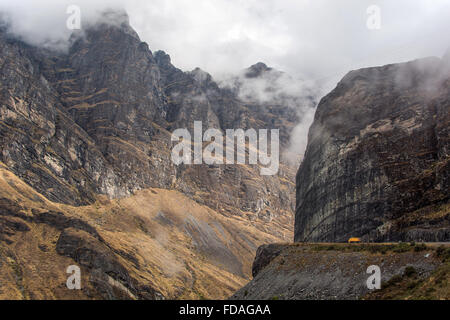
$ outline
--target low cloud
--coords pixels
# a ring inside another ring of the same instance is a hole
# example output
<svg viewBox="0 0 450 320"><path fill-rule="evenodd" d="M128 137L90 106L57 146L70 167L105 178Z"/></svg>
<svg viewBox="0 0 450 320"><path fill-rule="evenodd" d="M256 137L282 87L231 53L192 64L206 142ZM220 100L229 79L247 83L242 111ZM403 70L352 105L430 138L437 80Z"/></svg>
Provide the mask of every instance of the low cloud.
<svg viewBox="0 0 450 320"><path fill-rule="evenodd" d="M284 70L295 78L320 83L321 89L313 92L322 94L332 89L348 71L365 67L406 61L428 56L442 56L450 42L445 36L450 27L450 1L446 0L376 0L344 0L340 1L320 0L154 0L150 1L140 0L39 0L0 0L0 11L5 14L10 25L10 31L31 44L64 49L72 31L66 27L68 5L79 5L82 16L82 27L99 19L101 10L123 8L128 12L131 24L136 30L142 40L147 42L153 51L161 49L170 54L175 65L184 70L192 70L198 67L209 72L216 78L224 79L223 74L236 73L258 61L262 61L278 70ZM291 81L287 78L282 78L272 91L265 90L263 81L251 81L242 86L240 94L266 101L286 94L302 99L309 95L307 81ZM294 131L295 148L298 152L304 149L307 129L314 115L305 102L292 101L303 114L302 121ZM367 27L368 14L367 9L375 4L380 10L380 29L372 30Z"/></svg>
<svg viewBox="0 0 450 320"><path fill-rule="evenodd" d="M69 7L75 5L81 9L82 26L101 20L101 13L106 9L117 9L124 8L123 1L116 0L110 1L103 0L97 1L82 1L60 0L56 1L44 0L37 1L29 0L8 1L4 0L0 0L0 10L2 17L8 24L8 31L28 43L33 45L46 47L54 49L68 49L70 35L74 32L67 27L67 21L70 16L67 11ZM108 22L115 23L112 21L108 20Z"/></svg>
<svg viewBox="0 0 450 320"><path fill-rule="evenodd" d="M291 133L288 149L284 151L283 159L296 166L302 158L306 149L308 132L309 128L313 121L314 117L316 104L324 93L322 86L319 81L312 81L294 77L286 73L268 67L262 63L258 63L250 68L239 72L237 76L224 76L219 80L219 84L222 88L226 88L235 92L241 100L251 103L259 103L261 107L278 105L283 107L292 109L296 114L299 121Z"/></svg>
<svg viewBox="0 0 450 320"><path fill-rule="evenodd" d="M81 9L83 21L95 20L100 10L107 8L125 8L129 14L132 26L137 30L142 40L148 42L152 50L162 49L171 54L173 62L182 69L189 70L200 67L214 75L228 71L237 72L261 60L277 69L314 79L327 78L337 82L347 71L363 67L404 61L430 55L441 56L450 42L441 36L450 28L450 0L397 0L345 0L339 1L317 0L198 0L194 1L182 0L94 0L39 0L0 0L0 9L11 17L12 31L32 43L58 43L66 41L71 32L66 28L67 10L68 5L78 5ZM381 11L380 30L367 29L367 7L377 5Z"/></svg>

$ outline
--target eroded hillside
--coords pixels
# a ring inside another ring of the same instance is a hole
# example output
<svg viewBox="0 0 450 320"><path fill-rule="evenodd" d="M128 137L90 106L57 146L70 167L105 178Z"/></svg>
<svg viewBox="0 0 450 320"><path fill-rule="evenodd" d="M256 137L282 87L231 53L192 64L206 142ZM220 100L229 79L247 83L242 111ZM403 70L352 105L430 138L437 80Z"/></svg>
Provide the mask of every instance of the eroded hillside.
<svg viewBox="0 0 450 320"><path fill-rule="evenodd" d="M259 245L277 241L290 241L293 237L294 183L295 167L283 160L276 176L260 176L261 165L175 165L171 158L172 144L171 135L176 128L192 128L194 121L202 121L205 129L280 129L281 153L288 149L290 133L303 114L294 108L272 102L261 105L253 101L244 101L232 90L220 88L211 76L200 69L184 72L173 66L168 55L160 51L153 54L129 24L127 14L119 11L104 11L104 21L87 26L82 33L73 33L68 51L53 51L29 45L12 35L3 24L0 28L0 122L1 200L0 217L1 239L1 298L28 299L93 298L179 299L225 298L250 279L250 263ZM67 267L73 264L82 267L83 291L68 291L65 285Z"/></svg>
<svg viewBox="0 0 450 320"><path fill-rule="evenodd" d="M261 221L252 222L242 217L227 217L188 198L180 192L160 189L148 189L140 191L131 197L117 200L109 200L102 196L93 205L77 207L55 203L50 201L27 185L0 163L0 283L0 299L9 299L179 299L226 298L247 282L251 275L251 262L257 247L263 244L278 241L272 234L276 229L279 233L288 232L283 225L270 224L270 232L260 232L269 226ZM71 264L82 268L82 290L68 290L66 286L67 275L66 270Z"/></svg>

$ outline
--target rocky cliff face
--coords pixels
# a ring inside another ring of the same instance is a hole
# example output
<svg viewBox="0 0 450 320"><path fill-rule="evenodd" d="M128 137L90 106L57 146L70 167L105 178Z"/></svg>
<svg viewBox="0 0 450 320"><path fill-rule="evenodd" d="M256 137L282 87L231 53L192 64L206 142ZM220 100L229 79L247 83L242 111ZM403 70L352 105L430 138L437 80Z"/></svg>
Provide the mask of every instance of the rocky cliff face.
<svg viewBox="0 0 450 320"><path fill-rule="evenodd" d="M372 241L396 241L401 240L450 241L450 211L448 205L450 194L449 180L450 174L450 158L449 154L450 138L450 64L447 56L443 59L431 58L405 63L352 71L320 102L309 136L309 142L304 160L297 174L297 202L295 228L295 241L346 241L354 235Z"/></svg>
<svg viewBox="0 0 450 320"><path fill-rule="evenodd" d="M108 11L107 18L115 24L97 23L72 36L68 52L58 52L30 46L9 34L3 26L0 31L0 169L2 178L0 209L0 280L9 285L0 295L18 298L140 298L144 299L171 298L224 298L250 278L250 263L258 246L264 243L293 239L294 169L288 162L282 162L277 176L261 176L259 165L217 165L175 166L171 159L171 133L178 128L192 129L194 121L202 121L204 129L281 129L281 153L288 145L290 132L303 113L281 103L243 99L238 92L219 86L209 74L199 69L186 73L173 66L168 55L160 51L154 54L130 26L126 14ZM67 292L64 285L65 269L70 263L82 267L85 289L81 292ZM42 260L55 262L53 268ZM262 74L251 74L253 80ZM49 283L44 291L41 283ZM286 94L286 101L295 101Z"/></svg>

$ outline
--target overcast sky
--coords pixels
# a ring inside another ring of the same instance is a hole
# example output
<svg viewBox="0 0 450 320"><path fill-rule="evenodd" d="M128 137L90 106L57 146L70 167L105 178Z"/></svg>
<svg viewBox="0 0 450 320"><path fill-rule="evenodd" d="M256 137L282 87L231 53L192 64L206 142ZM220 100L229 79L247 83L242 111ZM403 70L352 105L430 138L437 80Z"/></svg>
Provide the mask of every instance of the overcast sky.
<svg viewBox="0 0 450 320"><path fill-rule="evenodd" d="M450 0L338 0L142 0L114 1L39 0L0 0L0 9L9 13L12 18L14 31L35 44L45 40L68 37L66 8L70 4L80 5L83 19L93 19L95 11L108 6L124 6L129 13L132 25L138 32L142 40L147 42L153 51L161 49L170 54L175 65L185 70L191 70L198 66L214 75L239 70L260 61L294 75L303 75L310 78L342 77L348 70L403 61L432 55L441 56L449 46L450 18ZM372 5L377 5L381 11L380 29L370 30L367 26L367 21L370 17L366 10Z"/></svg>

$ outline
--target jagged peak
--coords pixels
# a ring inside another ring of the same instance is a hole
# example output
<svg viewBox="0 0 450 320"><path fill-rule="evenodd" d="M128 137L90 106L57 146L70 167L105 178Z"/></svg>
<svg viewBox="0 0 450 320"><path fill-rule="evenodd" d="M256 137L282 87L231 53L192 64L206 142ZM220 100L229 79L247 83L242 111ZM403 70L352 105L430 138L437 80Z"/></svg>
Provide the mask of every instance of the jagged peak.
<svg viewBox="0 0 450 320"><path fill-rule="evenodd" d="M269 72L273 70L273 69L268 67L265 63L261 62L259 62L246 69L245 72L245 76L248 78L254 78L258 77L267 72Z"/></svg>
<svg viewBox="0 0 450 320"><path fill-rule="evenodd" d="M113 27L117 28L126 34L140 41L140 37L130 24L129 14L124 9L116 8L110 8L101 11L95 19L91 22L87 22L87 30L97 30L95 31L101 30L105 28L109 28Z"/></svg>
<svg viewBox="0 0 450 320"><path fill-rule="evenodd" d="M129 25L129 16L127 12L123 9L116 9L108 8L110 9L103 10L101 13L101 17L105 19L112 20L116 21L117 23Z"/></svg>
<svg viewBox="0 0 450 320"><path fill-rule="evenodd" d="M154 56L158 64L162 65L166 65L171 64L171 59L170 55L166 53L166 52L162 50L159 50L154 53Z"/></svg>

